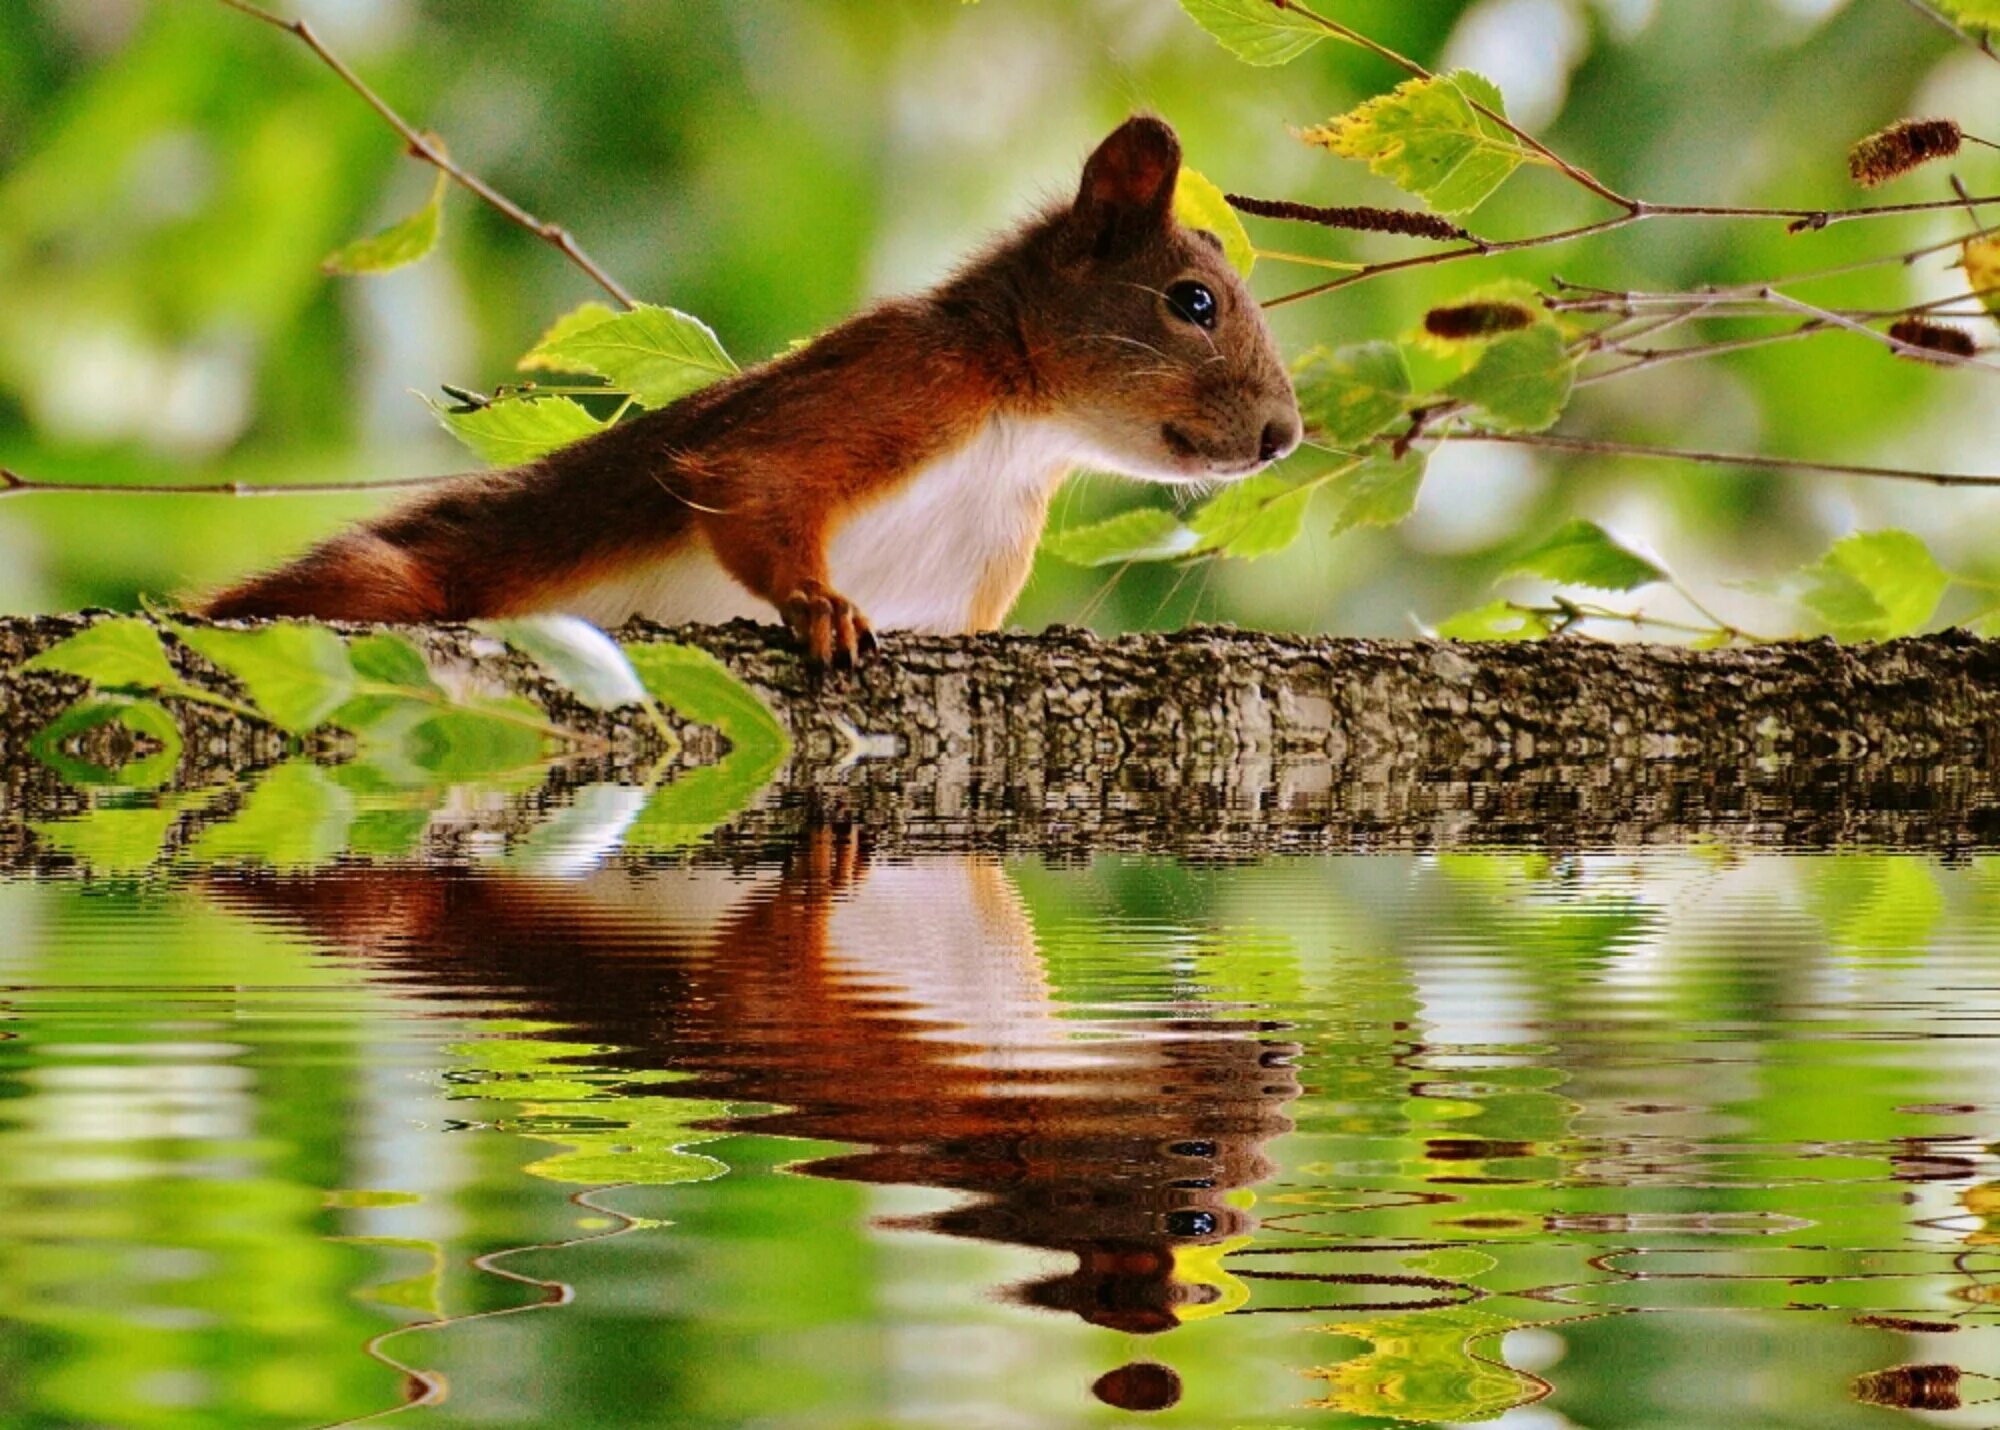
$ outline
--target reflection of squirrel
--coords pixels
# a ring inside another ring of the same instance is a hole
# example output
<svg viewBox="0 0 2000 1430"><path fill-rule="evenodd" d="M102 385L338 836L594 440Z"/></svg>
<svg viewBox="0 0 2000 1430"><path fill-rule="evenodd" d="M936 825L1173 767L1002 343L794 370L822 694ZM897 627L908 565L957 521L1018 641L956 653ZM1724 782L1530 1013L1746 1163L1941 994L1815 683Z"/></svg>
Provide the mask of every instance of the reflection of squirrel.
<svg viewBox="0 0 2000 1430"><path fill-rule="evenodd" d="M378 966L383 976L522 1007L523 1015L561 1025L563 1039L608 1046L604 1064L689 1074L671 1093L780 1108L727 1129L858 1145L800 1166L810 1174L871 1184L931 1186L969 1194L953 1207L895 1225L1069 1254L1075 1265L1013 1292L1020 1300L1130 1333L1170 1331L1218 1288L1185 1272L1188 1254L1247 1234L1255 1224L1232 1194L1271 1175L1263 1144L1291 1127L1283 1106L1299 1094L1291 1044L1185 1006L1155 1020L1081 1021L1048 989L1033 925L1000 864L971 856L869 866L852 841L818 830L777 876L682 868L609 869L578 883L399 868L336 872L306 880L218 879L209 886L220 902L296 926Z"/></svg>
<svg viewBox="0 0 2000 1430"><path fill-rule="evenodd" d="M454 620L558 609L613 625L636 613L672 623L779 611L818 661L853 661L873 647L870 624L947 633L996 628L1023 586L1054 488L1075 464L1176 485L1243 476L1294 450L1302 431L1292 387L1259 309L1212 235L1180 226L1172 212L1181 150L1165 122L1137 117L1113 133L1088 161L1076 201L1038 217L930 293L873 307L795 352L519 468L454 480L206 603L210 617L302 616L377 621Z"/></svg>

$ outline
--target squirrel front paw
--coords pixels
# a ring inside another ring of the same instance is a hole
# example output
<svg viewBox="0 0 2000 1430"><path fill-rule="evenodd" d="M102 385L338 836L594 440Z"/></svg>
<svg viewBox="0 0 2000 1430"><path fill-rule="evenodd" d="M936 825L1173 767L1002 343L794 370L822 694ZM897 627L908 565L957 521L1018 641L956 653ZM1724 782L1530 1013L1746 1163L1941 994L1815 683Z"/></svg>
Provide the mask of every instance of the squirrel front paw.
<svg viewBox="0 0 2000 1430"><path fill-rule="evenodd" d="M820 668L853 669L878 650L876 638L868 622L848 600L815 579L801 582L779 607L787 625L804 646L808 662Z"/></svg>

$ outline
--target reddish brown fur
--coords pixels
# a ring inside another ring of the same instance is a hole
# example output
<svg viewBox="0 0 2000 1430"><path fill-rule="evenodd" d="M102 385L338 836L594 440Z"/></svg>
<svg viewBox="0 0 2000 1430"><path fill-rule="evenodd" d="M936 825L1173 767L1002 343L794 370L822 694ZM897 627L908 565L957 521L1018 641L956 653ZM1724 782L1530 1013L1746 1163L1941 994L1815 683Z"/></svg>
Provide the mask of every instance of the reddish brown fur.
<svg viewBox="0 0 2000 1430"><path fill-rule="evenodd" d="M1170 214L1181 154L1171 129L1156 119L1133 119L1103 143L1088 165L1075 203L1039 217L933 292L866 311L804 348L518 469L458 479L317 548L290 566L218 594L203 607L210 617L302 616L377 621L457 620L524 613L669 555L698 532L730 575L785 615L820 657L854 653L869 640L866 622L829 587L828 542L843 517L967 442L997 416L1074 418L1130 448L1151 444L1184 461L1238 466L1267 439L1273 412L1297 434L1291 386L1256 305L1209 238L1178 227ZM1214 289L1221 318L1209 334L1170 318L1164 288L1192 275ZM1024 574L1015 563L995 572L973 601L979 626L998 625Z"/></svg>

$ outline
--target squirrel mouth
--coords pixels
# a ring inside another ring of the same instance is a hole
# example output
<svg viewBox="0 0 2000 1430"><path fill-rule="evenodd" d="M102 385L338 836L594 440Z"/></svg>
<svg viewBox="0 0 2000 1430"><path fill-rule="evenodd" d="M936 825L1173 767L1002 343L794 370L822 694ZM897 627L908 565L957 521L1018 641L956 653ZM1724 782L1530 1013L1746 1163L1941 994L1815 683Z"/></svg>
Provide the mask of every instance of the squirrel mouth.
<svg viewBox="0 0 2000 1430"><path fill-rule="evenodd" d="M1170 422L1162 426L1161 433L1163 441L1170 452L1183 459L1194 460L1202 458L1203 454L1191 439L1179 428Z"/></svg>
<svg viewBox="0 0 2000 1430"><path fill-rule="evenodd" d="M1231 460L1206 450L1176 424L1168 423L1161 427L1161 438L1168 451L1180 461L1199 464L1215 476L1233 477L1246 476L1269 464L1261 459Z"/></svg>

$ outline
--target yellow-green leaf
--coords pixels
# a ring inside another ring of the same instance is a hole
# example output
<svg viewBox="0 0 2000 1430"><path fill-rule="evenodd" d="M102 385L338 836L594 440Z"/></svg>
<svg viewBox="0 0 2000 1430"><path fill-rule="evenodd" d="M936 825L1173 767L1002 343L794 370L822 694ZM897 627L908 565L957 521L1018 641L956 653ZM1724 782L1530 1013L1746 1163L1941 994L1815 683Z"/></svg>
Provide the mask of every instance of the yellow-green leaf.
<svg viewBox="0 0 2000 1430"><path fill-rule="evenodd" d="M1175 199L1175 216L1184 226L1213 233L1222 243L1224 254L1241 275L1247 278L1253 273L1256 260L1255 248L1245 227L1220 188L1197 171L1183 167L1178 178Z"/></svg>
<svg viewBox="0 0 2000 1430"><path fill-rule="evenodd" d="M1253 559L1289 548L1302 532L1306 510L1318 484L1269 471L1231 484L1193 515L1187 526L1198 536L1195 552L1214 552L1241 559Z"/></svg>
<svg viewBox="0 0 2000 1430"><path fill-rule="evenodd" d="M575 401L565 397L502 400L470 411L455 411L427 401L438 421L483 459L498 467L528 462L603 430L607 425Z"/></svg>
<svg viewBox="0 0 2000 1430"><path fill-rule="evenodd" d="M311 732L327 721L354 693L354 670L342 638L324 626L282 621L249 631L175 625L175 634L195 651L243 684L257 710L279 728L298 735Z"/></svg>
<svg viewBox="0 0 2000 1430"><path fill-rule="evenodd" d="M106 689L164 690L179 684L179 678L169 664L157 630L150 623L132 616L100 621L38 654L23 665L23 670L58 672L78 676Z"/></svg>
<svg viewBox="0 0 2000 1430"><path fill-rule="evenodd" d="M419 261L434 249L440 236L443 202L449 176L439 172L429 202L408 217L377 233L351 242L324 259L321 267L326 274L351 276L385 273Z"/></svg>
<svg viewBox="0 0 2000 1430"><path fill-rule="evenodd" d="M606 323L617 316L617 311L602 301L585 302L556 320L544 333L534 349L520 359L516 367L522 371L555 369L556 365L543 355L543 349L558 346L569 338L590 328Z"/></svg>
<svg viewBox="0 0 2000 1430"><path fill-rule="evenodd" d="M2000 236L1980 236L1967 240L1963 250L1962 263L1971 292L1976 296L1989 314L2000 320Z"/></svg>
<svg viewBox="0 0 2000 1430"><path fill-rule="evenodd" d="M1098 522L1050 533L1043 547L1058 558L1075 565L1092 566L1170 559L1188 554L1200 543L1197 533L1181 523L1173 513L1159 508L1143 507L1122 512Z"/></svg>
<svg viewBox="0 0 2000 1430"><path fill-rule="evenodd" d="M629 393L644 406L658 408L738 371L711 329L694 317L670 308L642 305L632 311L555 335L529 354L525 364L559 370L589 373L604 378L614 389Z"/></svg>
<svg viewBox="0 0 2000 1430"><path fill-rule="evenodd" d="M1328 32L1293 7L1274 0L1180 0L1184 9L1196 22L1239 58L1256 65L1281 65L1297 57L1328 36Z"/></svg>
<svg viewBox="0 0 2000 1430"><path fill-rule="evenodd" d="M1930 623L1951 580L1919 537L1905 531L1892 529L1852 535L1836 543L1820 560L1804 568L1793 581L1800 601L1830 633L1842 640L1880 640L1917 633Z"/></svg>
<svg viewBox="0 0 2000 1430"><path fill-rule="evenodd" d="M1427 466L1427 454L1412 450L1399 459L1385 453L1377 454L1333 485L1340 508L1331 533L1337 536L1357 527L1391 527L1408 517L1415 508Z"/></svg>
<svg viewBox="0 0 2000 1430"><path fill-rule="evenodd" d="M1563 412L1573 388L1575 362L1553 325L1539 325L1490 341L1476 365L1447 388L1448 393L1477 407L1486 425L1506 431L1541 431L1553 425Z"/></svg>
<svg viewBox="0 0 2000 1430"><path fill-rule="evenodd" d="M1596 523L1582 518L1568 522L1515 559L1508 568L1506 575L1531 576L1565 585L1620 592L1629 591L1667 579L1667 573L1656 564L1618 541Z"/></svg>
<svg viewBox="0 0 2000 1430"><path fill-rule="evenodd" d="M1457 214L1476 208L1530 157L1513 134L1476 106L1504 116L1504 99L1492 82L1473 72L1460 70L1443 75L1411 80L1324 125L1301 131L1300 138L1342 156L1367 162L1372 171L1422 199L1440 214Z"/></svg>
<svg viewBox="0 0 2000 1430"><path fill-rule="evenodd" d="M1544 639L1552 633L1553 627L1548 618L1537 612L1522 610L1510 602L1502 600L1455 614L1437 625L1436 634L1443 639L1474 642L1518 642Z"/></svg>
<svg viewBox="0 0 2000 1430"><path fill-rule="evenodd" d="M1960 23L1975 29L2000 30L2000 0L1937 0L1939 7Z"/></svg>
<svg viewBox="0 0 2000 1430"><path fill-rule="evenodd" d="M1411 376L1403 352L1391 342L1373 342L1332 349L1319 348L1310 352L1295 366L1294 376L1301 412L1308 426L1334 447L1354 447L1383 431L1404 414L1411 396Z"/></svg>

